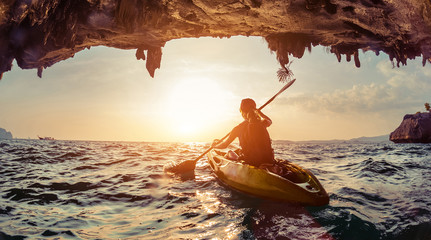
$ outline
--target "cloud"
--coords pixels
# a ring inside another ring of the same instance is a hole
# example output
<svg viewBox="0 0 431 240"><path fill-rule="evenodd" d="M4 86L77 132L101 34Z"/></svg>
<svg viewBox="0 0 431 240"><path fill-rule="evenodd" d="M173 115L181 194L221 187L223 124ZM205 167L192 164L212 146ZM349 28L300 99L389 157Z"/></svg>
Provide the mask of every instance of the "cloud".
<svg viewBox="0 0 431 240"><path fill-rule="evenodd" d="M429 90L431 87L431 81L429 81L429 70L415 64L406 68L400 68L392 69L391 64L386 62L379 62L376 67L376 74L381 73L385 78L380 81L367 84L356 84L346 89L335 89L331 91L322 92L317 91L299 94L288 99L286 99L286 103L292 104L309 112L334 113L342 113L347 114L360 113L372 113L386 111L401 111L405 112L422 110L424 102L430 101Z"/></svg>

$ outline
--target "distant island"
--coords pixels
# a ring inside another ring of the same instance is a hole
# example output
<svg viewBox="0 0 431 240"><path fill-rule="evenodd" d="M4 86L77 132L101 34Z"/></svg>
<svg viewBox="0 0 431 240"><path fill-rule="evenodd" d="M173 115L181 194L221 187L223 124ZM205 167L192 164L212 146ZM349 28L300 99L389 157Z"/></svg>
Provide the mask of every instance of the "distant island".
<svg viewBox="0 0 431 240"><path fill-rule="evenodd" d="M343 139L323 140L304 140L300 141L282 140L275 140L272 142L285 143L312 143L316 144L325 143L378 143L389 142L389 136L388 134L386 135L377 136L371 137L363 137L348 139Z"/></svg>
<svg viewBox="0 0 431 240"><path fill-rule="evenodd" d="M9 132L2 128L0 128L0 139L12 139L13 137L11 132Z"/></svg>

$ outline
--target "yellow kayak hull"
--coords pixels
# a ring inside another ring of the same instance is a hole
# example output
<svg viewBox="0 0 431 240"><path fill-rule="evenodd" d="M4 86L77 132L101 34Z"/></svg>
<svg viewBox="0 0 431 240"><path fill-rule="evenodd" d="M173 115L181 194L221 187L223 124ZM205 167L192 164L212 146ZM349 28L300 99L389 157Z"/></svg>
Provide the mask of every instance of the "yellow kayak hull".
<svg viewBox="0 0 431 240"><path fill-rule="evenodd" d="M329 196L323 187L314 175L309 171L300 167L297 165L287 161L278 161L284 169L284 178L270 171L225 158L221 152L216 150L212 150L207 154L209 163L213 171L219 180L234 189L256 196L273 200L291 202L314 206L320 206L329 204Z"/></svg>

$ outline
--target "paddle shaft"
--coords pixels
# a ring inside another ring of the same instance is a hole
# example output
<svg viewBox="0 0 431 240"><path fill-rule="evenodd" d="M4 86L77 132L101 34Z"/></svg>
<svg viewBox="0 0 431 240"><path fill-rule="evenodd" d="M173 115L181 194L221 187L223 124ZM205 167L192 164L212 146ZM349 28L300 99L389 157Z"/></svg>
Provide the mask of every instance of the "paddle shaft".
<svg viewBox="0 0 431 240"><path fill-rule="evenodd" d="M261 110L270 103L280 94L288 88L294 83L296 79L293 79L287 84L276 94L264 104L258 109L259 111ZM194 160L192 161L196 162L206 154L214 148L212 146L208 149ZM222 142L225 139L230 135L230 131L228 134L223 137L223 138L218 141Z"/></svg>
<svg viewBox="0 0 431 240"><path fill-rule="evenodd" d="M272 102L277 96L283 92L293 84L296 80L297 79L294 79L292 80L287 84L276 94L264 104L257 110L262 110L265 106Z"/></svg>

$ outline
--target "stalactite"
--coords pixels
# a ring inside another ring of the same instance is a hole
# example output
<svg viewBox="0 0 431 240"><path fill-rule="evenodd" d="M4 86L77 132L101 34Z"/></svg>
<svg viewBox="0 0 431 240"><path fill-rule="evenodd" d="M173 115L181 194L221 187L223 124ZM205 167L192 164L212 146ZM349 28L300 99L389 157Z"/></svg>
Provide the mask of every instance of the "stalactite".
<svg viewBox="0 0 431 240"><path fill-rule="evenodd" d="M355 66L358 68L361 66L359 58L359 54L357 50L354 52L354 56Z"/></svg>
<svg viewBox="0 0 431 240"><path fill-rule="evenodd" d="M146 67L151 77L154 77L155 70L161 67L162 48L160 47L150 47L148 50L147 54L148 56L146 64Z"/></svg>

